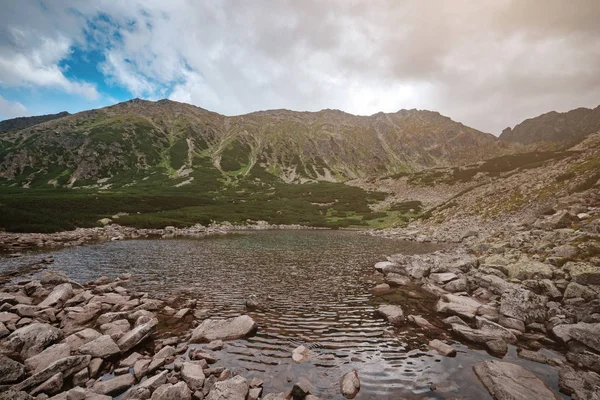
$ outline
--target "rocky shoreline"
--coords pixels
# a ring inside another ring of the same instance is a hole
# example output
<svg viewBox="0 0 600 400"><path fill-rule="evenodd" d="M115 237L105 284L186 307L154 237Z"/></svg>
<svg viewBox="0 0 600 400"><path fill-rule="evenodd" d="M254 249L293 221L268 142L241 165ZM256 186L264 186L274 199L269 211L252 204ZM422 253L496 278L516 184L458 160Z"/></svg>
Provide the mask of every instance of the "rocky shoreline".
<svg viewBox="0 0 600 400"><path fill-rule="evenodd" d="M255 378L250 381L226 368L211 366L218 360L214 353L227 345L226 340L242 338L256 331L257 325L249 315L243 315L227 319L206 319L205 310L197 309L195 300L184 300L176 298L156 299L147 294L129 290L132 275L124 274L115 279L102 277L82 285L57 272L47 271L40 280L23 280L11 285L4 285L0 294L0 399L49 399L58 400L91 399L100 400L113 398L166 400L175 399L240 400L317 399L310 393L312 386L302 379L284 393L262 394L262 380ZM360 386L356 372L351 370L340 382L340 391L350 398L355 396Z"/></svg>
<svg viewBox="0 0 600 400"><path fill-rule="evenodd" d="M0 253L6 253L11 257L18 257L23 252L39 249L50 249L64 247L77 246L93 242L116 241L120 240L146 238L165 238L186 237L195 238L207 236L224 235L236 232L277 229L327 229L316 227L309 227L301 225L272 225L264 221L250 221L245 225L235 225L228 223L215 224L208 226L197 225L184 228L179 228L168 226L162 229L140 229L114 224L109 219L104 227L80 228L74 230L54 233L22 233L0 232Z"/></svg>

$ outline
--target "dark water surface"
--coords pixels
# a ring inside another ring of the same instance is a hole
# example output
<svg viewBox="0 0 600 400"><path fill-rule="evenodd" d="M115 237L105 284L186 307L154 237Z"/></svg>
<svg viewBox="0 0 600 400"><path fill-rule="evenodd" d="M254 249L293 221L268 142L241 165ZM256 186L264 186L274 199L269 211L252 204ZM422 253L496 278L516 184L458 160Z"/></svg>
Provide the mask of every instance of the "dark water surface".
<svg viewBox="0 0 600 400"><path fill-rule="evenodd" d="M186 297L198 299L198 308L206 309L209 316L224 317L249 313L259 325L257 334L245 340L234 341L216 354L221 358L218 363L249 378L257 376L264 380L264 393L288 390L301 376L312 382L320 398L340 398L338 378L355 367L359 374L362 389L356 399L491 399L472 371L473 363L493 358L484 351L469 348L459 343L452 344L459 352L455 358L442 357L426 347L430 339L437 336L409 326L394 330L383 320L373 315L377 304L391 302L400 304L407 314L420 314L439 326L439 317L432 313L436 301L416 287L399 289L383 297L374 296L369 290L382 279L374 272L373 264L394 253L414 254L438 250L440 245L409 243L362 235L347 231L289 231L249 232L226 236L195 239L138 240L97 244L54 251L55 262L50 268L65 272L76 281L85 282L106 274L112 277L128 272L134 275L133 285L135 289L161 294L183 293ZM518 363L534 372L556 390L557 374L553 367L519 359L512 347L505 361ZM49 253L34 253L15 260L0 259L0 273L35 261ZM311 349L313 358L308 364L293 364L290 352L300 344ZM265 301L265 310L245 312L245 299L252 294Z"/></svg>

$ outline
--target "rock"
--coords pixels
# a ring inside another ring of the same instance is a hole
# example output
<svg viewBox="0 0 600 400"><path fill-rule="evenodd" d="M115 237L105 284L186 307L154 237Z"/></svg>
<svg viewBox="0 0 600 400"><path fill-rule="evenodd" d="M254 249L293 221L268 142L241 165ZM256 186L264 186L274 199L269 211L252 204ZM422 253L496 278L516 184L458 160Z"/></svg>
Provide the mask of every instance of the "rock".
<svg viewBox="0 0 600 400"><path fill-rule="evenodd" d="M384 262L377 262L374 267L376 271L386 274L386 273L391 272L396 268L397 268L397 264L392 262L386 261L382 261Z"/></svg>
<svg viewBox="0 0 600 400"><path fill-rule="evenodd" d="M0 385L17 382L24 377L25 373L25 366L19 362L15 361L10 358L0 354Z"/></svg>
<svg viewBox="0 0 600 400"><path fill-rule="evenodd" d="M119 394L123 392L135 384L135 377L131 374L124 374L102 381L98 381L94 384L93 389L95 393L106 395L115 395Z"/></svg>
<svg viewBox="0 0 600 400"><path fill-rule="evenodd" d="M502 339L494 339L486 342L485 341L485 345L488 350L490 354L502 357L503 356L508 352L508 346L506 342Z"/></svg>
<svg viewBox="0 0 600 400"><path fill-rule="evenodd" d="M257 326L254 320L250 316L245 315L227 319L206 319L197 327L193 330L190 342L193 343L209 342L215 340L228 340L241 338L246 336L255 331Z"/></svg>
<svg viewBox="0 0 600 400"><path fill-rule="evenodd" d="M112 220L109 218L102 218L97 221L98 223L104 226L108 225L112 223Z"/></svg>
<svg viewBox="0 0 600 400"><path fill-rule="evenodd" d="M509 278L522 280L537 279L551 279L553 276L553 268L549 265L536 261L525 259L506 266Z"/></svg>
<svg viewBox="0 0 600 400"><path fill-rule="evenodd" d="M597 389L600 385L600 375L596 374L592 372L576 371L572 368L568 366L564 366L560 369L559 374L558 385L561 391L571 396L576 400L600 400L600 396Z"/></svg>
<svg viewBox="0 0 600 400"><path fill-rule="evenodd" d="M570 227L573 223L579 221L577 217L572 215L566 210L561 210L552 215L547 217L541 220L536 221L534 225L536 228L549 230L556 229L566 228Z"/></svg>
<svg viewBox="0 0 600 400"><path fill-rule="evenodd" d="M527 324L535 322L544 322L546 318L546 306L548 299L544 296L537 295L529 290L521 288L515 287L507 289L503 293L500 302L500 313L505 316L517 319L523 321Z"/></svg>
<svg viewBox="0 0 600 400"><path fill-rule="evenodd" d="M56 286L53 290L47 297L47 298L38 305L39 308L46 308L64 304L64 303L74 295L73 292L72 285L69 283L63 283L63 284Z"/></svg>
<svg viewBox="0 0 600 400"><path fill-rule="evenodd" d="M445 356L452 357L456 356L456 350L451 346L437 339L433 340L429 342L429 347L437 351L440 355Z"/></svg>
<svg viewBox="0 0 600 400"><path fill-rule="evenodd" d="M214 340L216 341L212 341L203 347L205 348L205 349L213 351L221 350L224 346L224 342L221 340Z"/></svg>
<svg viewBox="0 0 600 400"><path fill-rule="evenodd" d="M108 324L115 321L119 320L132 318L133 320L138 319L134 317L134 313L129 312L125 311L121 311L123 312L111 312L105 313L99 316L97 322L97 324L102 325Z"/></svg>
<svg viewBox="0 0 600 400"><path fill-rule="evenodd" d="M249 391L247 398L247 400L257 400L259 399L262 392L262 388L258 387L256 388L251 388ZM308 398L306 397L305 397L305 400Z"/></svg>
<svg viewBox="0 0 600 400"><path fill-rule="evenodd" d="M179 382L176 384L172 384L168 383L160 386L156 389L152 395L151 400L191 400L191 392L188 387L184 382Z"/></svg>
<svg viewBox="0 0 600 400"><path fill-rule="evenodd" d="M98 358L95 358L90 361L89 368L89 374L90 378L95 378L100 374L101 370L103 363L104 363L102 359Z"/></svg>
<svg viewBox="0 0 600 400"><path fill-rule="evenodd" d="M548 359L546 356L541 353L537 351L533 351L525 349L517 349L517 353L519 357L525 359L536 362L543 363L547 363Z"/></svg>
<svg viewBox="0 0 600 400"><path fill-rule="evenodd" d="M564 295L564 299L581 298L587 301L590 301L600 297L600 295L590 288L590 287L579 284L575 282L569 282L565 290Z"/></svg>
<svg viewBox="0 0 600 400"><path fill-rule="evenodd" d="M353 399L358 393L360 389L360 383L358 375L357 370L353 370L343 375L340 379L340 391L343 396L348 399Z"/></svg>
<svg viewBox="0 0 600 400"><path fill-rule="evenodd" d="M596 266L589 263L581 262L568 262L562 267L570 273L572 280L579 284L586 285L600 285L600 266Z"/></svg>
<svg viewBox="0 0 600 400"><path fill-rule="evenodd" d="M187 362L183 364L180 374L183 381L187 383L188 387L193 391L200 390L204 384L205 376L202 367L196 364Z"/></svg>
<svg viewBox="0 0 600 400"><path fill-rule="evenodd" d="M441 313L452 314L468 319L473 319L476 315L478 310L482 304L472 298L454 295L452 294L446 294L441 297L436 306L436 311Z"/></svg>
<svg viewBox="0 0 600 400"><path fill-rule="evenodd" d="M311 393L314 389L313 385L305 378L301 377L293 386L291 392L292 399L297 400L302 400Z"/></svg>
<svg viewBox="0 0 600 400"><path fill-rule="evenodd" d="M155 354L153 358L155 359L166 358L174 356L177 352L175 348L171 346L165 346ZM217 360L213 361L214 362Z"/></svg>
<svg viewBox="0 0 600 400"><path fill-rule="evenodd" d="M430 274L429 278L436 283L440 285L445 285L445 284L458 278L459 277L455 274L450 272L445 272L447 273L434 273Z"/></svg>
<svg viewBox="0 0 600 400"><path fill-rule="evenodd" d="M27 393L23 391L19 391L11 389L9 389L5 391L0 391L0 400L35 400L35 398Z"/></svg>
<svg viewBox="0 0 600 400"><path fill-rule="evenodd" d="M145 389L149 390L150 393L154 392L156 389L167 382L168 371L164 370L166 371L162 371L156 375L149 378L139 384L137 388Z"/></svg>
<svg viewBox="0 0 600 400"><path fill-rule="evenodd" d="M391 291L391 288L389 284L385 283L381 283L372 288L371 291L374 294L383 294Z"/></svg>
<svg viewBox="0 0 600 400"><path fill-rule="evenodd" d="M27 359L39 353L51 344L62 338L62 332L58 329L48 324L37 323L33 323L16 330L7 337L3 343L3 347L8 355L13 354L18 355L23 359Z"/></svg>
<svg viewBox="0 0 600 400"><path fill-rule="evenodd" d="M232 378L220 382L216 382L206 398L206 400L245 400L249 389L248 381L243 377L238 375Z"/></svg>
<svg viewBox="0 0 600 400"><path fill-rule="evenodd" d="M58 393L62 387L64 382L63 381L63 374L60 372L58 372L43 383L33 390L31 392L32 395L36 395L40 393L44 393L48 395L52 395Z"/></svg>
<svg viewBox="0 0 600 400"><path fill-rule="evenodd" d="M468 282L466 278L462 277L455 280L449 282L442 287L446 290L446 291L454 293L467 291L468 287Z"/></svg>
<svg viewBox="0 0 600 400"><path fill-rule="evenodd" d="M78 350L81 346L102 336L100 333L93 329L88 328L81 331L75 333L65 338L65 342L69 345L72 351Z"/></svg>
<svg viewBox="0 0 600 400"><path fill-rule="evenodd" d="M89 373L88 368L84 368L78 372L73 375L72 381L73 385L78 386L84 386L85 384L89 379Z"/></svg>
<svg viewBox="0 0 600 400"><path fill-rule="evenodd" d="M36 355L25 360L25 365L29 371L31 371L34 373L41 371L57 360L59 360L70 356L71 350L69 345L65 343L61 343L50 346L40 353Z"/></svg>
<svg viewBox="0 0 600 400"><path fill-rule="evenodd" d="M525 325L523 321L513 318L508 317L501 315L499 318L498 323L503 326L510 329L516 330L521 332L525 332Z"/></svg>
<svg viewBox="0 0 600 400"><path fill-rule="evenodd" d="M424 318L420 316L416 315L409 315L407 318L408 320L416 325L421 328L427 330L432 330L437 329L437 328Z"/></svg>
<svg viewBox="0 0 600 400"><path fill-rule="evenodd" d="M117 346L120 348L121 352L127 352L145 339L151 334L158 323L158 319L153 319L148 322L144 324L138 326L133 329L122 336L117 343Z"/></svg>
<svg viewBox="0 0 600 400"><path fill-rule="evenodd" d="M10 333L10 332L6 327L4 323L0 322L0 339L5 337L9 335Z"/></svg>
<svg viewBox="0 0 600 400"><path fill-rule="evenodd" d="M120 352L120 349L117 345L109 335L103 335L81 346L78 350L81 354L88 354L95 358L107 358Z"/></svg>
<svg viewBox="0 0 600 400"><path fill-rule="evenodd" d="M292 355L292 359L294 363L301 363L308 362L310 359L310 350L304 346L300 346L293 350Z"/></svg>
<svg viewBox="0 0 600 400"><path fill-rule="evenodd" d="M16 390L23 390L38 385L47 380L57 373L62 372L64 380L65 379L89 365L91 357L86 355L87 356L70 356L54 362L43 370L34 374L30 377L19 383L13 387Z"/></svg>
<svg viewBox="0 0 600 400"><path fill-rule="evenodd" d="M262 387L262 386L264 382L262 379L256 377L254 378L253 378L250 384L250 387L253 388Z"/></svg>
<svg viewBox="0 0 600 400"><path fill-rule="evenodd" d="M151 362L151 360L147 359L141 359L137 361L136 361L133 367L134 371L134 375L136 379L140 379L144 376L145 376L149 368L149 366Z"/></svg>
<svg viewBox="0 0 600 400"><path fill-rule="evenodd" d="M586 370L590 370L600 374L600 355L586 350L576 352L571 351L567 352L566 357L569 362L574 365L585 368Z"/></svg>
<svg viewBox="0 0 600 400"><path fill-rule="evenodd" d="M245 305L248 310L254 310L258 309L261 305L256 295L252 294L246 299Z"/></svg>
<svg viewBox="0 0 600 400"><path fill-rule="evenodd" d="M111 338L118 341L121 337L131 329L130 323L125 319L122 319L101 325L100 328L101 332L106 335L110 335Z"/></svg>
<svg viewBox="0 0 600 400"><path fill-rule="evenodd" d="M137 360L138 361L141 357L142 359L142 355L136 352L132 352L128 357L124 359L119 362L119 366L124 367L129 367L129 368L133 367Z"/></svg>
<svg viewBox="0 0 600 400"><path fill-rule="evenodd" d="M59 285L65 283L69 283L71 282L70 278L63 273L57 271L49 270L44 273L39 282L43 285Z"/></svg>
<svg viewBox="0 0 600 400"><path fill-rule="evenodd" d="M553 250L553 254L557 257L571 259L569 258L574 258L578 253L579 251L577 247L571 245L565 244L566 245L561 245L554 248Z"/></svg>
<svg viewBox="0 0 600 400"><path fill-rule="evenodd" d="M390 273L385 276L385 282L391 286L406 286L411 284L411 279L406 276L395 273Z"/></svg>
<svg viewBox="0 0 600 400"><path fill-rule="evenodd" d="M400 326L404 324L405 320L403 311L401 307L396 305L381 305L376 309L376 314L383 316L389 323L395 326Z"/></svg>
<svg viewBox="0 0 600 400"><path fill-rule="evenodd" d="M562 398L546 386L536 375L525 369L517 365L493 360L480 363L473 366L473 370L486 389L495 400L531 400L538 399L543 400L552 399L559 400Z"/></svg>
<svg viewBox="0 0 600 400"><path fill-rule="evenodd" d="M570 329L569 334L572 338L592 349L596 351L596 352L600 352L600 323L592 324L579 323L574 326Z"/></svg>

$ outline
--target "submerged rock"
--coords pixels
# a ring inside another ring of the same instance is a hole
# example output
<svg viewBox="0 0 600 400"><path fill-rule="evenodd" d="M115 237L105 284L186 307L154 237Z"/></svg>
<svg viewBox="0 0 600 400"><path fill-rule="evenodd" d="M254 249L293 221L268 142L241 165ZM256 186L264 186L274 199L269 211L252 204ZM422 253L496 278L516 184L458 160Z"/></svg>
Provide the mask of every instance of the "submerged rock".
<svg viewBox="0 0 600 400"><path fill-rule="evenodd" d="M360 390L360 381L358 376L357 369L347 373L340 378L340 391L343 396L348 399L353 399L357 395Z"/></svg>
<svg viewBox="0 0 600 400"><path fill-rule="evenodd" d="M437 339L436 339L429 342L429 347L437 351L440 355L444 356L453 357L456 355L456 350L451 346Z"/></svg>
<svg viewBox="0 0 600 400"><path fill-rule="evenodd" d="M250 316L243 315L237 317L219 320L213 319L204 320L192 333L190 342L195 343L209 342L215 340L230 340L244 337L256 330L257 326L255 322Z"/></svg>
<svg viewBox="0 0 600 400"><path fill-rule="evenodd" d="M480 363L473 366L473 370L486 389L495 400L547 400L551 399L560 400L560 396L549 388L533 373L515 364L493 360Z"/></svg>
<svg viewBox="0 0 600 400"><path fill-rule="evenodd" d="M381 305L376 309L376 314L383 316L389 323L396 326L400 326L404 324L405 320L404 313L401 307L396 305Z"/></svg>
<svg viewBox="0 0 600 400"><path fill-rule="evenodd" d="M293 350L292 355L292 359L294 363L301 363L308 362L310 358L310 351L307 347L303 346L300 346Z"/></svg>

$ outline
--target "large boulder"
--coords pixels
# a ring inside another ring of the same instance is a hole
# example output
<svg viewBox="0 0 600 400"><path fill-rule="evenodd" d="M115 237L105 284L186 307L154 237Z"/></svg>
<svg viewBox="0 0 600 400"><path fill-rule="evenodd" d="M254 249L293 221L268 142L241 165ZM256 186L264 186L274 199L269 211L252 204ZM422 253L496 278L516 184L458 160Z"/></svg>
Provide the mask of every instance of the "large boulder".
<svg viewBox="0 0 600 400"><path fill-rule="evenodd" d="M71 350L69 345L65 343L61 343L50 346L43 351L25 360L25 365L29 371L35 373L41 371L57 360L59 360L70 356Z"/></svg>
<svg viewBox="0 0 600 400"><path fill-rule="evenodd" d="M160 386L156 389L152 395L151 400L190 400L192 395L187 385L183 382L179 382L176 384L172 384L168 383Z"/></svg>
<svg viewBox="0 0 600 400"><path fill-rule="evenodd" d="M402 326L405 322L405 318L404 313L401 307L396 305L391 305L381 305L376 309L376 314L383 316L389 323L396 326Z"/></svg>
<svg viewBox="0 0 600 400"><path fill-rule="evenodd" d="M592 372L576 371L571 366L563 366L559 372L558 384L561 391L569 395L574 399L581 400L600 400L600 394L598 390L600 386L600 375Z"/></svg>
<svg viewBox="0 0 600 400"><path fill-rule="evenodd" d="M143 324L136 327L122 336L119 340L117 344L121 351L122 352L127 352L149 336L153 332L155 328L158 323L158 319L151 319L151 320Z"/></svg>
<svg viewBox="0 0 600 400"><path fill-rule="evenodd" d="M64 304L68 300L74 295L72 285L69 283L63 283L63 284L56 286L53 290L37 307L43 308L52 307Z"/></svg>
<svg viewBox="0 0 600 400"><path fill-rule="evenodd" d="M572 280L579 284L586 285L600 285L600 266L593 265L589 263L581 262L568 262L562 267L570 273Z"/></svg>
<svg viewBox="0 0 600 400"><path fill-rule="evenodd" d="M48 324L37 323L33 323L16 330L7 337L0 348L5 353L11 355L11 354L20 356L24 360L38 354L51 344L58 341L62 338L62 332L58 329Z"/></svg>
<svg viewBox="0 0 600 400"><path fill-rule="evenodd" d="M535 374L515 364L497 361L493 360L480 363L473 366L473 370L486 389L495 400L547 400L552 399L559 400L562 398L543 383Z"/></svg>
<svg viewBox="0 0 600 400"><path fill-rule="evenodd" d="M129 374L119 375L114 377L103 381L98 381L94 384L93 388L94 392L99 394L106 395L115 395L119 394L123 392L135 384L135 379L133 374Z"/></svg>
<svg viewBox="0 0 600 400"><path fill-rule="evenodd" d="M209 342L215 340L228 340L241 338L246 336L255 331L257 327L256 322L249 316L243 315L237 317L225 319L205 319L193 332L190 341L193 343Z"/></svg>
<svg viewBox="0 0 600 400"><path fill-rule="evenodd" d="M91 356L88 355L84 356L70 356L54 362L40 372L36 373L13 387L16 390L24 390L36 386L49 379L60 372L63 374L63 378L65 379L77 372L88 366L91 360Z"/></svg>
<svg viewBox="0 0 600 400"><path fill-rule="evenodd" d="M22 364L15 361L10 358L0 354L0 385L5 384L16 382L20 380L24 376L25 372L25 366Z"/></svg>
<svg viewBox="0 0 600 400"><path fill-rule="evenodd" d="M230 379L219 382L216 382L206 398L206 400L245 400L249 389L249 385L247 381L244 377L238 375Z"/></svg>
<svg viewBox="0 0 600 400"><path fill-rule="evenodd" d="M194 391L201 389L203 387L205 376L201 365L189 362L183 363L180 373L181 377L191 390Z"/></svg>
<svg viewBox="0 0 600 400"><path fill-rule="evenodd" d="M117 345L109 335L104 335L87 343L80 347L78 351L82 354L88 354L95 358L107 358L114 355L119 353L120 349Z"/></svg>
<svg viewBox="0 0 600 400"><path fill-rule="evenodd" d="M518 287L511 287L503 292L500 301L500 313L505 316L517 319L523 321L527 324L535 322L544 322L547 315L546 305L548 301L547 297L538 295L529 290Z"/></svg>

